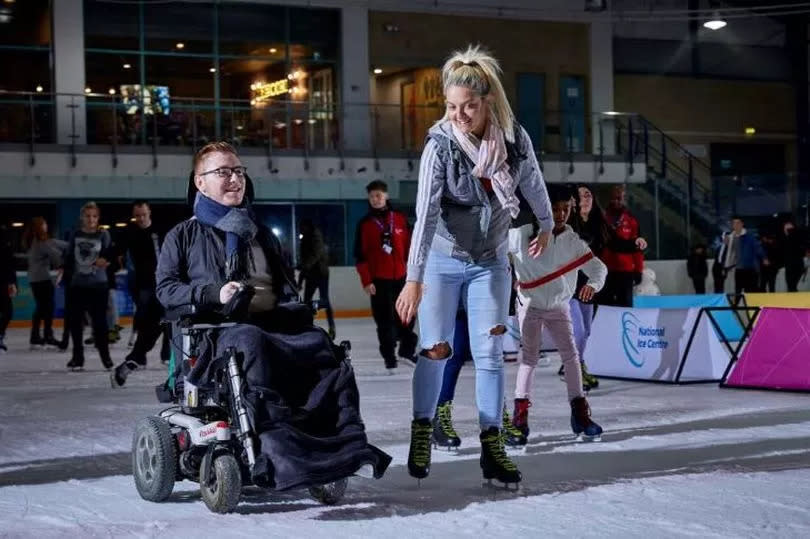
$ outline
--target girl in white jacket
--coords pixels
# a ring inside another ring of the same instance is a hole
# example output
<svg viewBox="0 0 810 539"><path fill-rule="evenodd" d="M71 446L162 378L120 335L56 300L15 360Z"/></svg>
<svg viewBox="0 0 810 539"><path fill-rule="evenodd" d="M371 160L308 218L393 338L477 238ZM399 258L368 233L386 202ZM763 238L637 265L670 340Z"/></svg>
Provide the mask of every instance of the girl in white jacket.
<svg viewBox="0 0 810 539"><path fill-rule="evenodd" d="M539 357L541 334L544 325L548 328L561 356L572 414L571 425L574 433L587 439L596 439L602 432L601 427L590 419L590 409L583 392L578 353L575 345L569 303L576 289L578 269L590 279L580 292L580 298L587 302L604 284L608 269L592 252L586 243L566 224L571 210L571 194L568 189L556 186L549 186L554 222L552 238L547 248L536 259L529 254L529 245L537 234L537 226L529 214L525 220L522 213L515 221L508 237L509 249L517 278L517 311L521 337L521 347L515 391L515 405L512 422L525 436L506 440L511 445L525 445L529 432L528 421L533 373Z"/></svg>

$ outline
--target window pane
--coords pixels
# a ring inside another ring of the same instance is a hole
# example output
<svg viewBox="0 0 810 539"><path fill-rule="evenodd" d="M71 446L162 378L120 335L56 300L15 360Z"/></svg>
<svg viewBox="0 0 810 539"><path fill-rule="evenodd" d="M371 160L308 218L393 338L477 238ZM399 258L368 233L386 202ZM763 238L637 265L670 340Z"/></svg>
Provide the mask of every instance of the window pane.
<svg viewBox="0 0 810 539"><path fill-rule="evenodd" d="M339 51L340 27L340 12L336 10L324 9L289 8L290 28L290 55L293 60L337 60Z"/></svg>
<svg viewBox="0 0 810 539"><path fill-rule="evenodd" d="M288 263L292 263L293 243L292 212L292 206L288 204L260 204L253 207L260 222L269 228L277 237L281 243L285 258L287 259Z"/></svg>
<svg viewBox="0 0 810 539"><path fill-rule="evenodd" d="M226 55L231 54L237 55L268 56L281 61L285 59L285 8L280 6L264 6L253 4L221 4L219 10L219 40L220 54Z"/></svg>
<svg viewBox="0 0 810 539"><path fill-rule="evenodd" d="M84 0L84 14L85 48L101 48L135 50L139 49L139 21L138 6L133 3L114 3L98 0Z"/></svg>
<svg viewBox="0 0 810 539"><path fill-rule="evenodd" d="M136 144L140 142L142 108L140 101L134 100L135 93L134 88L140 85L139 55L91 53L85 53L86 85L91 91L92 95L88 96L86 103L87 113L87 136L89 144L111 144L115 138L117 144Z"/></svg>
<svg viewBox="0 0 810 539"><path fill-rule="evenodd" d="M41 93L48 93L51 89L50 52L33 50L9 50L1 52L4 68L0 70L0 89L8 91L20 91L37 92L37 87L41 87Z"/></svg>
<svg viewBox="0 0 810 539"><path fill-rule="evenodd" d="M49 0L20 0L12 3L0 2L0 23L2 23L2 32L0 32L0 45L47 46L51 44L51 28Z"/></svg>
<svg viewBox="0 0 810 539"><path fill-rule="evenodd" d="M328 251L330 265L346 265L345 224L345 213L343 204L296 204L296 216L299 225L303 219L309 219L322 232Z"/></svg>
<svg viewBox="0 0 810 539"><path fill-rule="evenodd" d="M208 59L192 58L182 58L162 56L147 56L146 61L146 85L168 87L169 95L180 97L191 97L214 98L214 78L216 74L210 71L213 67L213 61Z"/></svg>
<svg viewBox="0 0 810 539"><path fill-rule="evenodd" d="M144 6L144 22L145 44L145 50L167 52L183 52L209 54L213 54L214 8L213 4L179 2L181 3L160 3L153 6Z"/></svg>

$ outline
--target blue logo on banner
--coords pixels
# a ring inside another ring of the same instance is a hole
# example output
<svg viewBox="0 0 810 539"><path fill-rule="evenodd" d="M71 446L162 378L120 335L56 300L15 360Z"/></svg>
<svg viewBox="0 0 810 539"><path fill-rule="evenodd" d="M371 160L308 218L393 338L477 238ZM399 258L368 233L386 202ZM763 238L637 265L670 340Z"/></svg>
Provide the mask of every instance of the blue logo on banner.
<svg viewBox="0 0 810 539"><path fill-rule="evenodd" d="M636 345L636 342L639 328L641 325L640 321L632 312L624 312L622 316L622 345L626 356L629 362L634 366L638 368L643 367L644 360Z"/></svg>

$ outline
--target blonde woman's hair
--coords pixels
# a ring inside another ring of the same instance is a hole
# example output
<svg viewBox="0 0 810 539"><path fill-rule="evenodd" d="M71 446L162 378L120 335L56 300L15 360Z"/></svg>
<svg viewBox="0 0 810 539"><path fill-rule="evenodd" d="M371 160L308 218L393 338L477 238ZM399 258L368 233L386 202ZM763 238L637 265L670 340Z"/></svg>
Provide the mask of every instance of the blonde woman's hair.
<svg viewBox="0 0 810 539"><path fill-rule="evenodd" d="M442 81L445 94L452 85L467 88L481 97L492 96L490 104L491 110L490 119L503 130L505 139L514 143L514 115L505 94L500 78L502 71L497 60L487 51L479 45L470 45L465 51L455 51L445 63L442 69ZM448 119L446 113L444 119Z"/></svg>

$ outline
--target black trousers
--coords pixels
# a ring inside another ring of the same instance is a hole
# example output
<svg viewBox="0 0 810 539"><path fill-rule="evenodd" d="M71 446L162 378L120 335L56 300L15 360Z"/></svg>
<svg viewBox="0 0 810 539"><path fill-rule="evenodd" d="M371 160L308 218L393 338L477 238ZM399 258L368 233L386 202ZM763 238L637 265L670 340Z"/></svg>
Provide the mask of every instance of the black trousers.
<svg viewBox="0 0 810 539"><path fill-rule="evenodd" d="M696 294L705 294L706 290L705 283L705 276L700 276L698 277L693 277L692 279L694 288Z"/></svg>
<svg viewBox="0 0 810 539"><path fill-rule="evenodd" d="M304 303L310 304L316 290L319 292L319 309L324 308L326 312L328 324L329 328L335 328L334 314L329 297L329 274L324 277L317 278L313 277L305 277L304 292Z"/></svg>
<svg viewBox="0 0 810 539"><path fill-rule="evenodd" d="M0 337L4 336L7 328L13 316L13 307L12 300L8 293L8 289L7 285L2 285L2 290L0 290Z"/></svg>
<svg viewBox="0 0 810 539"><path fill-rule="evenodd" d="M726 272L721 263L715 261L712 267L712 273L714 285L714 293L724 293L724 285L726 277Z"/></svg>
<svg viewBox="0 0 810 539"><path fill-rule="evenodd" d="M797 291L798 284L804 272L804 268L801 266L786 266L785 271L785 278L788 291L793 292Z"/></svg>
<svg viewBox="0 0 810 539"><path fill-rule="evenodd" d="M597 303L603 305L622 307L632 307L633 299L634 274L629 272L614 272L610 271L607 276L604 288L600 292L597 298Z"/></svg>
<svg viewBox="0 0 810 539"><path fill-rule="evenodd" d="M35 307L32 318L31 339L31 344L40 339L40 324L42 323L44 331L43 335L45 339L53 339L52 323L55 304L54 299L54 287L51 280L31 282L31 287L35 302Z"/></svg>
<svg viewBox="0 0 810 539"><path fill-rule="evenodd" d="M108 340L108 327L106 314L108 298L108 288L68 287L66 301L70 313L69 317L70 331L73 342L73 360L80 365L84 363L83 336L83 324L85 311L90 315L95 345L99 352L102 362L106 366L111 363Z"/></svg>
<svg viewBox="0 0 810 539"><path fill-rule="evenodd" d="M776 278L779 268L771 266L763 266L761 271L760 278L759 289L765 292L775 292Z"/></svg>
<svg viewBox="0 0 810 539"><path fill-rule="evenodd" d="M398 280L376 279L373 282L376 292L371 298L372 313L376 324L379 344L379 351L388 367L396 365L395 349L397 341L399 341L399 356L410 357L414 354L417 343L417 337L413 330L414 322L404 325L395 311L395 303L405 283L405 278Z"/></svg>
<svg viewBox="0 0 810 539"><path fill-rule="evenodd" d="M133 360L141 365L145 365L147 360L147 353L152 349L162 334L164 338L161 348L161 358L164 362L170 359L169 334L169 328L161 325L161 321L163 314L163 309L157 298L155 290L151 289L143 289L133 291L133 296L136 306L136 312L134 325L137 330L137 336L132 350L126 359Z"/></svg>
<svg viewBox="0 0 810 539"><path fill-rule="evenodd" d="M743 292L760 292L758 275L757 271L753 269L735 269L735 293L739 294Z"/></svg>

